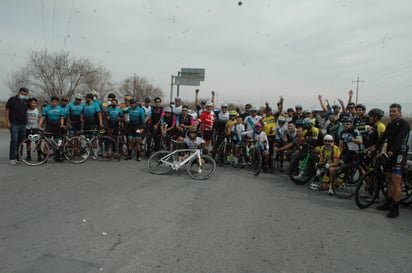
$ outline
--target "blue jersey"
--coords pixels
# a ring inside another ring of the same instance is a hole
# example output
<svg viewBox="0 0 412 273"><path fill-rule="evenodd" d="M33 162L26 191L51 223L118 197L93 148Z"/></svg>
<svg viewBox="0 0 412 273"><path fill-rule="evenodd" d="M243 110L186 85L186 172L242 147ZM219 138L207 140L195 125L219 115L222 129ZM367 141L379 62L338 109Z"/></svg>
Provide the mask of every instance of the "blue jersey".
<svg viewBox="0 0 412 273"><path fill-rule="evenodd" d="M109 126L112 127L116 127L118 123L119 117L123 117L124 115L122 110L118 107L108 107L107 110L108 115L109 119Z"/></svg>
<svg viewBox="0 0 412 273"><path fill-rule="evenodd" d="M87 104L84 105L83 112L85 123L92 124L96 124L97 120L97 114L101 112L101 110L97 104L93 102L89 104L85 103Z"/></svg>
<svg viewBox="0 0 412 273"><path fill-rule="evenodd" d="M101 111L103 110L103 106L102 101L98 100L94 100L93 103L94 103L99 107Z"/></svg>
<svg viewBox="0 0 412 273"><path fill-rule="evenodd" d="M84 105L82 103L76 104L75 102L71 102L68 106L68 114L71 120L80 120L81 115L83 112Z"/></svg>
<svg viewBox="0 0 412 273"><path fill-rule="evenodd" d="M43 109L42 114L42 116L46 117L46 124L49 126L56 126L60 125L60 118L64 116L64 110L59 106L53 107L52 105L48 105Z"/></svg>
<svg viewBox="0 0 412 273"><path fill-rule="evenodd" d="M69 105L64 106L60 105L61 109L62 107L64 118L64 120L67 120L68 115L69 111Z"/></svg>
<svg viewBox="0 0 412 273"><path fill-rule="evenodd" d="M138 126L140 127L144 125L145 119L145 114L144 110L140 107L137 107L133 109L131 106L127 111L129 114L129 120L130 118L129 124L131 125Z"/></svg>

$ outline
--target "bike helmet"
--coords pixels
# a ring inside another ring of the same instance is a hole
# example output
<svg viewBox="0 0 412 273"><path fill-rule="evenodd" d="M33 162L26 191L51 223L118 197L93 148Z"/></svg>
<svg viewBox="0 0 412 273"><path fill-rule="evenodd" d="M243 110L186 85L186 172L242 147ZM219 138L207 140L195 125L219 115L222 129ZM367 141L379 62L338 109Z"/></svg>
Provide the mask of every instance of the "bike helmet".
<svg viewBox="0 0 412 273"><path fill-rule="evenodd" d="M295 121L296 128L297 127L303 127L303 120L299 120L301 119Z"/></svg>
<svg viewBox="0 0 412 273"><path fill-rule="evenodd" d="M76 99L82 100L83 98L84 97L80 94L78 94L75 96L75 100Z"/></svg>
<svg viewBox="0 0 412 273"><path fill-rule="evenodd" d="M302 110L303 109L301 105L296 105L295 108L295 110Z"/></svg>
<svg viewBox="0 0 412 273"><path fill-rule="evenodd" d="M257 107L251 107L250 112L257 112L258 108L257 110Z"/></svg>
<svg viewBox="0 0 412 273"><path fill-rule="evenodd" d="M263 124L259 122L255 124L254 129L262 129L263 125Z"/></svg>
<svg viewBox="0 0 412 273"><path fill-rule="evenodd" d="M228 107L228 104L226 103L222 103L221 106L221 108Z"/></svg>
<svg viewBox="0 0 412 273"><path fill-rule="evenodd" d="M206 107L214 106L212 102L211 103L210 101L206 103Z"/></svg>
<svg viewBox="0 0 412 273"><path fill-rule="evenodd" d="M238 116L238 114L236 110L232 110L229 112L229 116Z"/></svg>
<svg viewBox="0 0 412 273"><path fill-rule="evenodd" d="M323 139L325 141L334 141L334 139L332 135L328 134L326 134Z"/></svg>
<svg viewBox="0 0 412 273"><path fill-rule="evenodd" d="M287 120L286 119L284 116L279 116L278 121L278 123L286 123Z"/></svg>
<svg viewBox="0 0 412 273"><path fill-rule="evenodd" d="M288 114L290 112L294 112L294 109L292 108L288 108L287 110Z"/></svg>
<svg viewBox="0 0 412 273"><path fill-rule="evenodd" d="M94 97L97 97L98 96L98 92L96 90L92 90L91 93Z"/></svg>
<svg viewBox="0 0 412 273"><path fill-rule="evenodd" d="M171 107L165 107L164 111L167 113L171 113L172 111Z"/></svg>
<svg viewBox="0 0 412 273"><path fill-rule="evenodd" d="M116 98L116 95L112 93L109 93L108 95L108 99L109 98L113 99Z"/></svg>
<svg viewBox="0 0 412 273"><path fill-rule="evenodd" d="M311 129L313 126L312 119L308 118L305 118L303 121L303 127L306 129Z"/></svg>
<svg viewBox="0 0 412 273"><path fill-rule="evenodd" d="M137 103L137 101L135 99L131 98L130 100L129 98L129 103L132 104Z"/></svg>
<svg viewBox="0 0 412 273"><path fill-rule="evenodd" d="M377 117L382 117L384 115L384 111L378 108L374 108L370 110L368 114L368 116Z"/></svg>
<svg viewBox="0 0 412 273"><path fill-rule="evenodd" d="M355 109L361 108L362 110L366 110L366 109L365 105L361 104L357 104L355 107Z"/></svg>
<svg viewBox="0 0 412 273"><path fill-rule="evenodd" d="M350 116L346 116L342 117L342 118L341 122L344 123L353 123L353 118Z"/></svg>

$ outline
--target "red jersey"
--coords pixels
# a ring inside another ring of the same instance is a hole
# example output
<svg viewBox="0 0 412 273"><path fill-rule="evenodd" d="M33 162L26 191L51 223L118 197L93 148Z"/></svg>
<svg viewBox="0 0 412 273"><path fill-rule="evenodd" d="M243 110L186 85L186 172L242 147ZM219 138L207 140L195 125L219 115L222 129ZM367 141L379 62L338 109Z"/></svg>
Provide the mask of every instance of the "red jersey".
<svg viewBox="0 0 412 273"><path fill-rule="evenodd" d="M202 111L198 119L198 120L201 124L199 130L200 128L200 132L211 130L213 129L214 122L215 118L214 112Z"/></svg>

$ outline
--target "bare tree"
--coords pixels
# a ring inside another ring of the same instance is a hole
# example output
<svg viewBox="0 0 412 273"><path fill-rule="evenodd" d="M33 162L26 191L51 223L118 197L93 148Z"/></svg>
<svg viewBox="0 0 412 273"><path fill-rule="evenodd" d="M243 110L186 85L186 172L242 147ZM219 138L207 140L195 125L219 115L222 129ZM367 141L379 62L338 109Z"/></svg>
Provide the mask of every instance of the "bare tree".
<svg viewBox="0 0 412 273"><path fill-rule="evenodd" d="M97 67L88 58L79 58L71 56L68 52L49 53L46 49L42 51L33 51L29 56L29 60L25 67L11 74L7 83L8 86L14 93L17 86L24 84L28 87L31 93L40 98L48 98L52 96L56 96L60 97L65 95L71 98L76 92L85 93L94 90L98 90L103 97L112 87L110 83L111 74L107 70L102 67Z"/></svg>
<svg viewBox="0 0 412 273"><path fill-rule="evenodd" d="M129 77L123 80L119 89L119 93L123 95L129 95L134 98L138 100L142 100L146 97L152 97L150 98L158 97L163 98L164 94L162 90L158 87L154 88L152 84L148 82L148 80L142 77L140 77L136 76Z"/></svg>
<svg viewBox="0 0 412 273"><path fill-rule="evenodd" d="M115 87L113 85L110 80L111 80L111 73L103 67L101 66L96 68L94 71L91 71L85 75L84 84L82 92L85 93L90 92L88 91L96 90L101 98L103 98L110 92L114 92Z"/></svg>
<svg viewBox="0 0 412 273"><path fill-rule="evenodd" d="M6 81L5 79L5 83L10 90L10 95L15 95L21 87L25 87L30 89L30 81L28 75L28 74L25 68L21 68L16 71L8 75Z"/></svg>

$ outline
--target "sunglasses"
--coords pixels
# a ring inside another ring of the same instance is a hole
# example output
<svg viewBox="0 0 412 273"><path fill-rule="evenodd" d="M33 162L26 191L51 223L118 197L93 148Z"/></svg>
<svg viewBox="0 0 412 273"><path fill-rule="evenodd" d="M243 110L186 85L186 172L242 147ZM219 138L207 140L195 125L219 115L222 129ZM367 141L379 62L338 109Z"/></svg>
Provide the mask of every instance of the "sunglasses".
<svg viewBox="0 0 412 273"><path fill-rule="evenodd" d="M68 101L67 99L61 99L61 101L65 102L69 102Z"/></svg>
<svg viewBox="0 0 412 273"><path fill-rule="evenodd" d="M343 125L352 125L352 123L343 123Z"/></svg>
<svg viewBox="0 0 412 273"><path fill-rule="evenodd" d="M325 140L324 143L331 143L335 141L329 140Z"/></svg>

